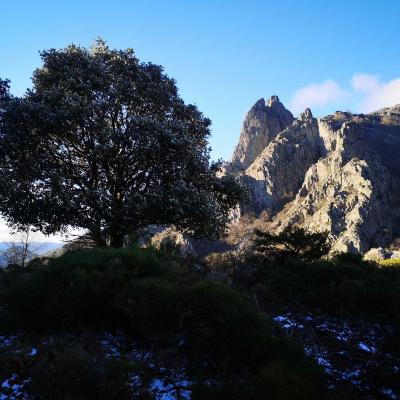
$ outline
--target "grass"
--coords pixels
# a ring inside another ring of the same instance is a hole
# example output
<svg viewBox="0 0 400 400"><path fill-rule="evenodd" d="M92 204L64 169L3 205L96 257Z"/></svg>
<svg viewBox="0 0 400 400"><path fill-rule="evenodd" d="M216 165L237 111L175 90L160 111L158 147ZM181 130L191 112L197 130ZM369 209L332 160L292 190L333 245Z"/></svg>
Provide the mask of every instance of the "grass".
<svg viewBox="0 0 400 400"><path fill-rule="evenodd" d="M379 265L383 267L400 267L400 258L396 258L394 259L387 259L379 261Z"/></svg>

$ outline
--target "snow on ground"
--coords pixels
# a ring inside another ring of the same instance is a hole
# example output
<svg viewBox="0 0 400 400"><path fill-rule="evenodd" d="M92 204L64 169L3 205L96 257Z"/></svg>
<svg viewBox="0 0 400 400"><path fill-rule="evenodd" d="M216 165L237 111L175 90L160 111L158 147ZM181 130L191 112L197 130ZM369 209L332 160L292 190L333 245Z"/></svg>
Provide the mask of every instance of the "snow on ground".
<svg viewBox="0 0 400 400"><path fill-rule="evenodd" d="M385 338L389 336L394 332L392 327L363 321L352 321L311 314L303 315L287 313L279 315L275 315L272 319L278 333L291 337L302 345L307 355L315 359L323 368L330 377L329 387L333 389L353 392L359 396L374 398L400 399L400 355L389 353L385 347Z"/></svg>
<svg viewBox="0 0 400 400"><path fill-rule="evenodd" d="M105 332L99 338L99 342L106 353L107 357L114 358L120 358L127 355L139 363L143 362L147 368L150 368L159 373L159 377L153 379L149 387L157 400L173 400L178 398L182 400L189 400L191 393L189 389L191 383L186 379L183 371L171 371L156 364L152 357L151 351L136 348L134 345L129 345L124 335L120 332L113 333ZM132 387L139 386L142 382L142 377L138 375L132 375L131 380Z"/></svg>
<svg viewBox="0 0 400 400"><path fill-rule="evenodd" d="M0 400L28 400L31 398L27 394L23 392L24 385L28 384L31 379L26 379L22 381L19 378L17 374L12 374L9 378L5 379L1 384L0 389Z"/></svg>
<svg viewBox="0 0 400 400"><path fill-rule="evenodd" d="M301 343L307 356L314 358L330 377L329 388L346 393L354 393L357 398L364 398L400 399L400 356L385 348L385 337L393 332L392 327L360 321L350 321L309 314L302 315L288 314L277 315L272 318L276 333L286 335ZM157 359L153 359L150 351L137 348L120 333L103 332L96 339L109 358L119 358L128 356L156 372L150 386L157 400L190 399L190 385L183 371L170 371L157 364ZM4 376L0 382L0 400L29 400L23 388L31 380L19 376L11 371L9 376ZM0 349L21 354L25 357L34 357L38 355L41 347L47 345L44 339L38 347L21 346L21 335L16 335L0 336ZM132 375L133 388L142 382L142 376Z"/></svg>
<svg viewBox="0 0 400 400"><path fill-rule="evenodd" d="M19 337L16 335L7 335L9 336L0 335L0 349L2 349L13 345L17 339Z"/></svg>

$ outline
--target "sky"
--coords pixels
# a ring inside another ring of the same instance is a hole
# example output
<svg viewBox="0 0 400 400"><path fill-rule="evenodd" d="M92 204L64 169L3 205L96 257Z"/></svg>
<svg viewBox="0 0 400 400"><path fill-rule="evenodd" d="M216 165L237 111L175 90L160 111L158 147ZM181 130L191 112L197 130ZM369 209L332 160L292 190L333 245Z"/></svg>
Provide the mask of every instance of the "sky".
<svg viewBox="0 0 400 400"><path fill-rule="evenodd" d="M113 48L133 48L139 59L163 65L167 74L176 79L180 93L186 103L194 103L212 122L212 135L210 139L213 159L229 159L238 140L244 115L259 98L275 95L296 115L309 106L315 116L322 116L338 110L366 112L400 103L400 28L399 24L400 0L373 1L369 0L302 1L236 0L146 1L58 0L3 0L1 4L0 45L0 77L11 79L11 90L14 95L22 95L31 84L32 71L41 65L39 50L61 48L72 43L88 46L98 37L102 37ZM0 241L8 234L5 226L0 224Z"/></svg>

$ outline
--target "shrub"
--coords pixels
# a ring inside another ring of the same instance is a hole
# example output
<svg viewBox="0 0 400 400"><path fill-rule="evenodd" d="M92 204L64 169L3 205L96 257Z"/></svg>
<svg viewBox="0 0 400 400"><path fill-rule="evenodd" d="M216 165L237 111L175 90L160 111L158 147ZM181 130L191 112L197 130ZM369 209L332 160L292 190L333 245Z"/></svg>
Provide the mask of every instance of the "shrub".
<svg viewBox="0 0 400 400"><path fill-rule="evenodd" d="M105 399L131 399L132 389L129 384L129 365L120 360L105 357L104 353L80 337L74 339L62 337L42 349L38 354L27 374L32 379L25 389L38 398L47 399L63 400L67 398L74 399L88 398Z"/></svg>
<svg viewBox="0 0 400 400"><path fill-rule="evenodd" d="M37 263L21 272L3 273L0 295L3 303L8 308L4 319L11 330L22 329L25 333L78 332L83 329L96 332L106 329L123 331L136 347L147 349L152 356L151 363L164 371L183 370L195 399L207 393L208 398L229 399L290 398L288 388L283 384L285 377L275 380L274 375L264 373L277 364L282 365L280 374L293 374L293 389L310 399L323 397L322 386L323 376L319 368L306 359L302 351L288 341L279 340L273 337L269 324L239 292L222 284L206 280L182 267L173 259L156 250L135 248L128 250L82 250L49 260L47 264ZM92 359L87 355L88 349L83 349L71 347L71 360L92 370ZM48 358L49 368L55 371L51 379L55 378L64 369L57 356ZM62 393L69 393L70 380ZM107 381L111 376L108 372L104 376ZM85 392L79 388L81 397Z"/></svg>
<svg viewBox="0 0 400 400"><path fill-rule="evenodd" d="M265 308L270 309L288 308L293 311L297 309L319 311L336 315L343 315L390 321L400 320L400 267L382 268L375 263L361 261L358 257L341 255L335 259L310 262L292 259L281 262L260 260L256 257L247 260L238 264L234 269L233 281L236 286L246 292L257 290L259 302L265 299L263 303Z"/></svg>
<svg viewBox="0 0 400 400"><path fill-rule="evenodd" d="M281 260L290 259L299 259L311 261L319 259L330 252L330 246L328 242L328 233L311 233L306 231L302 228L298 228L289 226L278 234L274 234L267 231L255 230L255 237L253 243L253 251L261 254L268 258L273 258Z"/></svg>
<svg viewBox="0 0 400 400"><path fill-rule="evenodd" d="M174 238L167 236L163 238L159 244L159 250L165 254L166 255L173 258L180 258L182 255L182 245L174 240Z"/></svg>
<svg viewBox="0 0 400 400"><path fill-rule="evenodd" d="M392 267L394 266L399 267L400 265L400 259L398 258L394 258L396 259L388 259L382 260L378 263L383 267Z"/></svg>

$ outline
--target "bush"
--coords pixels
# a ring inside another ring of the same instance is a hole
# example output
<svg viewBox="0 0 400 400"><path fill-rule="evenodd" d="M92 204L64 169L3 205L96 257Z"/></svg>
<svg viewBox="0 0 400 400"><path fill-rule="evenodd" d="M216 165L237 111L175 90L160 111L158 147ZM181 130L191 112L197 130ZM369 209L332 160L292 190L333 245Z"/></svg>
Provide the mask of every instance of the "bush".
<svg viewBox="0 0 400 400"><path fill-rule="evenodd" d="M31 380L27 386L26 390L41 399L58 399L63 400L67 398L74 399L88 398L105 399L130 399L132 390L129 384L129 365L119 360L108 358L101 352L83 338L79 337L74 339L60 338L39 352L37 358L27 373Z"/></svg>
<svg viewBox="0 0 400 400"><path fill-rule="evenodd" d="M391 267L395 266L396 267L400 267L400 259L398 258L394 258L396 259L388 259L382 260L378 263L383 267Z"/></svg>
<svg viewBox="0 0 400 400"><path fill-rule="evenodd" d="M290 398L293 390L308 399L323 397L322 384L324 380L320 369L305 358L303 352L289 342L274 338L267 320L257 312L247 300L235 290L224 285L206 280L182 267L174 260L153 249L134 249L127 250L84 250L67 254L57 259L50 259L47 264L37 263L20 272L2 273L0 287L0 298L7 310L4 317L8 328L14 331L22 329L26 334L38 333L45 335L51 332L78 332L84 329L94 332L122 330L137 348L146 349L152 354L151 365L158 365L162 371L175 371L178 365L190 383L193 398L205 398L225 399ZM91 358L86 355L89 350L72 347L71 357L78 353L77 362L87 364L92 369ZM58 363L58 357L50 357L48 361L50 370L56 368L53 377L58 375L64 367ZM285 383L287 376L294 378L290 390ZM68 380L63 394L70 390Z"/></svg>
<svg viewBox="0 0 400 400"><path fill-rule="evenodd" d="M265 309L289 308L293 311L297 309L319 311L336 315L343 315L390 321L400 321L400 267L382 268L373 263L365 262L354 256L340 255L334 259L309 262L293 259L287 260L283 263L262 260L254 257L236 265L232 279L237 287L247 292L257 291L259 295L258 301L263 301Z"/></svg>
<svg viewBox="0 0 400 400"><path fill-rule="evenodd" d="M289 226L279 233L275 234L257 229L255 231L255 237L253 243L253 251L262 255L270 259L273 258L282 261L288 259L297 259L310 261L317 260L328 254L330 250L330 246L328 242L328 233L312 233L308 232L303 229Z"/></svg>

